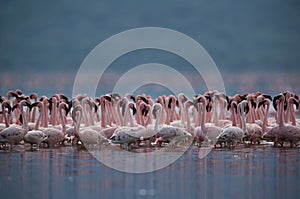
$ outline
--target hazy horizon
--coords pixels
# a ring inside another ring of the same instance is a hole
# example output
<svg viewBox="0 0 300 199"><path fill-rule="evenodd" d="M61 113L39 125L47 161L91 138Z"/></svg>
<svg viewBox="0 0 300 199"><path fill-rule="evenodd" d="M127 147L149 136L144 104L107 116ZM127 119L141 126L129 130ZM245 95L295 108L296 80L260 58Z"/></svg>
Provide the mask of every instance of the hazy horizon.
<svg viewBox="0 0 300 199"><path fill-rule="evenodd" d="M242 2L233 0L225 1L193 1L185 2L178 0L162 1L93 1L86 2L82 0L74 2L69 0L59 1L4 1L0 3L0 63L1 71L0 76L1 96L10 89L23 88L25 93L35 91L40 93L65 92L71 94L73 81L81 64L90 51L98 44L111 36L129 29L143 27L161 27L173 29L189 36L201 44L213 59L224 79L226 90L231 94L236 92L261 91L274 93L289 89L299 94L299 87L297 83L300 79L299 55L300 49L300 3L293 0L283 1L275 0ZM138 51L119 58L113 63L108 72L113 76L112 82L116 81L124 72L137 65L147 63L162 63L172 67L191 78L192 84L202 84L200 76L194 77L193 71L189 69L189 65L174 55L157 51ZM112 84L108 79L108 90ZM206 87L200 86L199 92Z"/></svg>

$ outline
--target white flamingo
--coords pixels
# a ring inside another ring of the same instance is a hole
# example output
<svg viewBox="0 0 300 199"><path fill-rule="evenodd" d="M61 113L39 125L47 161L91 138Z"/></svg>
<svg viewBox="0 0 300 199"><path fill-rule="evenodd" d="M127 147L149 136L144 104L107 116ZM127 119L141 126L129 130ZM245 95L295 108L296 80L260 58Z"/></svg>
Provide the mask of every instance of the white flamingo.
<svg viewBox="0 0 300 199"><path fill-rule="evenodd" d="M245 111L248 106L248 102L245 100L244 100L238 104L238 111L240 111L242 122L242 128L245 134L244 140L252 142L250 143L252 144L259 144L262 138L263 134L262 128L257 124L255 123L246 123ZM250 112L249 114L251 114Z"/></svg>
<svg viewBox="0 0 300 199"><path fill-rule="evenodd" d="M22 100L20 103L21 111L22 122L23 121L22 127L17 125L12 125L4 129L0 132L0 143L8 143L10 147L9 146L10 151L12 149L12 145L17 144L21 143L20 142L23 138L25 134L28 130L28 124L26 118L25 113L23 109L23 106L27 106L30 105L26 100ZM7 122L7 118L5 112L4 114L4 118ZM4 103L3 101L2 106L3 107ZM4 110L3 108L2 110Z"/></svg>
<svg viewBox="0 0 300 199"><path fill-rule="evenodd" d="M62 128L61 130L57 128L53 127L50 127L42 129L42 131L47 137L47 139L42 142L46 143L48 148L53 147L60 142L64 141L66 133L66 128L65 121L63 117L62 109L64 109L66 105L66 104L62 102L62 103L59 104L59 115L61 122Z"/></svg>
<svg viewBox="0 0 300 199"><path fill-rule="evenodd" d="M201 121L200 126L197 126L194 131L194 134L196 137L197 144L200 146L203 141L206 142L217 141L217 137L220 135L223 130L222 128L217 126L211 125L207 126L205 125L206 113L206 100L204 96L199 96L197 99L198 112L202 111Z"/></svg>
<svg viewBox="0 0 300 199"><path fill-rule="evenodd" d="M81 105L79 103L74 109L79 112L78 121L77 119L75 127L76 131L75 136L84 144L86 144L86 146L94 145L98 145L103 143L107 141L108 140L97 131L89 127L80 127L81 122L83 113L83 109Z"/></svg>
<svg viewBox="0 0 300 199"><path fill-rule="evenodd" d="M175 137L178 142L181 138L184 139L191 139L192 137L193 136L182 128L174 127L175 126L166 125L158 126L158 123L160 119L162 112L162 108L161 104L157 103L155 103L153 107L153 111L152 112L156 114L157 109L158 110L158 114L156 120L154 128L154 133L155 133L157 138L155 142L158 146L161 146L162 143L167 142L167 143L172 141Z"/></svg>
<svg viewBox="0 0 300 199"><path fill-rule="evenodd" d="M236 119L237 109L237 105L235 101L231 102L231 107L230 107L232 114L232 122L231 126L225 128L222 132L218 139L217 143L221 145L222 147L222 143L224 143L229 147L233 147L237 146L238 143L241 143L244 136L244 131L240 128L236 126Z"/></svg>
<svg viewBox="0 0 300 199"><path fill-rule="evenodd" d="M284 102L285 98L283 94L281 94L277 97L279 98L274 98L274 100L279 102L279 125L276 126L269 130L264 136L266 138L274 138L274 146L277 147L279 143L280 144L283 146L283 142L285 141L289 141L291 147L297 146L298 142L300 139L300 128L297 127L292 125L285 125L284 122Z"/></svg>
<svg viewBox="0 0 300 199"><path fill-rule="evenodd" d="M37 147L37 150L39 150L39 146L41 142L45 141L47 138L46 134L41 130L39 130L39 126L42 119L43 113L43 103L38 101L38 102L33 103L32 106L34 107L38 106L39 110L39 116L37 120L35 125L34 130L28 131L25 135L23 139L26 143L30 143L31 145L31 149L33 149L33 148L34 143Z"/></svg>

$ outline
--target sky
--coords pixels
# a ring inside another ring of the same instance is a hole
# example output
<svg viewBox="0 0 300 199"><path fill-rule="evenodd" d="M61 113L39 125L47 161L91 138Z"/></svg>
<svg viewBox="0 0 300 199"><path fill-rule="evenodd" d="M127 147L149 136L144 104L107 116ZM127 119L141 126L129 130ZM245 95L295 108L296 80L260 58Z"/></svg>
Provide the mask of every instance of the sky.
<svg viewBox="0 0 300 199"><path fill-rule="evenodd" d="M113 0L101 1L92 0L88 1L55 0L51 1L17 0L13 1L5 0L0 2L0 65L1 69L0 80L1 95L12 89L20 88L28 92L36 91L42 94L57 92L64 92L70 95L75 76L85 58L99 43L116 34L130 29L144 27L162 27L172 29L183 33L192 38L202 45L214 61L223 77L226 88L229 93L261 91L274 93L289 89L299 93L300 58L299 54L300 50L300 3L295 0L279 1L281 0L249 1L228 0L224 1L192 0L188 1L176 0L159 1L133 0L117 1ZM193 70L184 60L172 54L155 50L146 50L134 52L121 57L113 63L107 72L109 76L98 85L105 85L99 93L108 91L123 73L136 65L154 62L169 65L190 78L193 84L205 85L199 76L193 76ZM205 86L199 86L198 92L205 91ZM166 73L166 78L171 78Z"/></svg>

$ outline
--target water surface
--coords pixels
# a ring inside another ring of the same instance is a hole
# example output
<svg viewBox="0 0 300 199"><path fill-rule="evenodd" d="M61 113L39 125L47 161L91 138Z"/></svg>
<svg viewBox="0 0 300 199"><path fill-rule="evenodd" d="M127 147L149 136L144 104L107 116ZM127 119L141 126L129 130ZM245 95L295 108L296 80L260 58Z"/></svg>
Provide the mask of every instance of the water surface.
<svg viewBox="0 0 300 199"><path fill-rule="evenodd" d="M78 147L72 146L50 149L42 149L38 151L29 151L19 146L13 152L0 151L0 190L2 198L121 198L297 198L297 188L300 182L300 156L299 149L282 148L278 149L267 145L255 147L239 147L233 150L215 149L205 158L198 159L198 147L192 147L180 158L168 167L151 173L137 174L124 173L105 166L96 159L87 151Z"/></svg>

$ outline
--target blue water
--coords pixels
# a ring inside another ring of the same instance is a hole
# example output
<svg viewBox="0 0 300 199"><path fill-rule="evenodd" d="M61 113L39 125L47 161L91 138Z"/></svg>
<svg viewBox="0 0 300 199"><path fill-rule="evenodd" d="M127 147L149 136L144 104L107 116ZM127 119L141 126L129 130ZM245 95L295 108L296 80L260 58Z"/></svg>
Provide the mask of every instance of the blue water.
<svg viewBox="0 0 300 199"><path fill-rule="evenodd" d="M42 149L38 151L28 151L21 148L14 152L0 152L0 190L2 198L59 198L298 198L298 186L300 182L300 154L297 149L275 149L269 145L248 148L242 147L232 150L215 149L204 159L198 159L198 148L192 147L178 160L166 168L146 174L133 174L117 171L105 166L96 160L85 150L74 147L65 147L53 149Z"/></svg>

